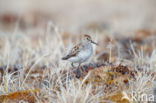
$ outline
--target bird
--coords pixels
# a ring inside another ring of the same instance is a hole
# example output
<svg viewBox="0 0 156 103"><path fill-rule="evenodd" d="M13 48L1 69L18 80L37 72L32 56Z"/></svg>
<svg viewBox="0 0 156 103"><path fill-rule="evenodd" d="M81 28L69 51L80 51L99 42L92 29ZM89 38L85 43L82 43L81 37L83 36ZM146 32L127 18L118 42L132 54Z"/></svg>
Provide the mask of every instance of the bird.
<svg viewBox="0 0 156 103"><path fill-rule="evenodd" d="M92 44L98 45L97 43L93 41L90 35L84 34L82 35L80 35L80 42L72 48L71 48L66 56L62 57L62 60L66 60L71 62L72 67L74 67L74 63L78 63L78 68L79 68L81 64L85 62L90 58L93 53L93 46Z"/></svg>

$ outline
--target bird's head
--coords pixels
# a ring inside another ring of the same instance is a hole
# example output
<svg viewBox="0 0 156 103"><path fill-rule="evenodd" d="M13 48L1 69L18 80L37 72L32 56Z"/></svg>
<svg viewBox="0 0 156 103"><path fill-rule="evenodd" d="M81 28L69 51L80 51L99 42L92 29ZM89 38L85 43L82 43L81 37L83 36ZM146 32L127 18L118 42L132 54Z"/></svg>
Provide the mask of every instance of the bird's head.
<svg viewBox="0 0 156 103"><path fill-rule="evenodd" d="M92 40L91 36L90 36L86 34L82 35L81 36L81 41L84 42L88 42L98 45L97 43Z"/></svg>

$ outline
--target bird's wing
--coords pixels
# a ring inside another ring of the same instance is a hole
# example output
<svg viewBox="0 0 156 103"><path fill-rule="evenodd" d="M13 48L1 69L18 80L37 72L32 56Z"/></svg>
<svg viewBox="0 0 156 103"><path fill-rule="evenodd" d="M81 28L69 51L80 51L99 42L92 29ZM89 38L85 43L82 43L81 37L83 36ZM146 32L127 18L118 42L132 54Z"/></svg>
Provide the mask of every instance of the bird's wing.
<svg viewBox="0 0 156 103"><path fill-rule="evenodd" d="M81 45L80 47L81 44L82 43L78 44L71 49L67 56L66 56L61 59L66 60L77 55L80 51Z"/></svg>

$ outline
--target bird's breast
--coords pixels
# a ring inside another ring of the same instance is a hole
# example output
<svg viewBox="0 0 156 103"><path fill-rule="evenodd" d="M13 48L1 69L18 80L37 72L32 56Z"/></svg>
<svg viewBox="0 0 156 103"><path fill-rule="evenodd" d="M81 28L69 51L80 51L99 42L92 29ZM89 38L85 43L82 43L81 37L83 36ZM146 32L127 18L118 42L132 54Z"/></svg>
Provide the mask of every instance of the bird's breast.
<svg viewBox="0 0 156 103"><path fill-rule="evenodd" d="M80 50L79 57L82 58L85 62L85 60L89 59L89 58L92 54L93 53L93 49L92 46L89 46L88 48L81 51Z"/></svg>

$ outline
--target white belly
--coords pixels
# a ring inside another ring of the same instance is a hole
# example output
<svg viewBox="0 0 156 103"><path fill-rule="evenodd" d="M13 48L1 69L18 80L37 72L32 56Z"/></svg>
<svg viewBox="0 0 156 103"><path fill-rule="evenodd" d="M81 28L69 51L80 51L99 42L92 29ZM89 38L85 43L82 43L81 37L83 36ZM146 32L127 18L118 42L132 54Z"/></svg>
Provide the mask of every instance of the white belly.
<svg viewBox="0 0 156 103"><path fill-rule="evenodd" d="M79 52L77 56L69 58L68 60L74 63L80 63L84 62L88 60L92 54L93 50L92 47L90 48Z"/></svg>

